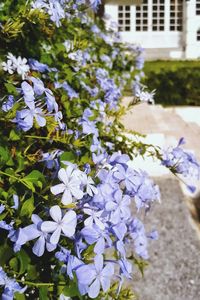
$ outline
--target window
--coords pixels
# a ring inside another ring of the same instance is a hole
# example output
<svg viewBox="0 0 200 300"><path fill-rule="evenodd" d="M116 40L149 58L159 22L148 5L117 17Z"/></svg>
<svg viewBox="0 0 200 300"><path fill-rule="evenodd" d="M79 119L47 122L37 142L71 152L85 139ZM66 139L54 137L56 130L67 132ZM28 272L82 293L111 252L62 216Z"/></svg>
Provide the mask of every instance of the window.
<svg viewBox="0 0 200 300"><path fill-rule="evenodd" d="M143 4L141 5L136 6L136 31L147 31L148 29L148 0L143 0Z"/></svg>
<svg viewBox="0 0 200 300"><path fill-rule="evenodd" d="M200 0L196 0L196 15L200 15Z"/></svg>
<svg viewBox="0 0 200 300"><path fill-rule="evenodd" d="M131 13L130 6L126 6L124 5L122 6L118 6L118 30L121 31L130 31L131 29Z"/></svg>
<svg viewBox="0 0 200 300"><path fill-rule="evenodd" d="M200 29L198 29L197 34L197 41L200 41Z"/></svg>
<svg viewBox="0 0 200 300"><path fill-rule="evenodd" d="M170 31L182 31L183 25L183 1L181 0L170 0Z"/></svg>
<svg viewBox="0 0 200 300"><path fill-rule="evenodd" d="M152 0L153 5L152 8L152 30L155 31L164 31L165 27L164 27L165 9L165 0Z"/></svg>

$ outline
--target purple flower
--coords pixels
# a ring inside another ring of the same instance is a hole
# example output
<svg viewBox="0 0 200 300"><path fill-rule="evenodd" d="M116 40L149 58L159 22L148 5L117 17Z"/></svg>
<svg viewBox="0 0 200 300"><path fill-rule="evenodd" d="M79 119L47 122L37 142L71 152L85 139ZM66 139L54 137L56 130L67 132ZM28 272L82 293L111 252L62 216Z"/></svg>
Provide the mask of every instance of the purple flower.
<svg viewBox="0 0 200 300"><path fill-rule="evenodd" d="M120 165L117 165L117 169L119 169L115 172L114 173L114 178L116 178L119 182L123 182L125 185L128 191L130 192L136 189L134 188L137 187L141 182L141 176L135 171L130 168L123 168L125 167L119 164Z"/></svg>
<svg viewBox="0 0 200 300"><path fill-rule="evenodd" d="M42 232L50 233L54 232L53 233L50 238L50 243L54 245L58 244L60 237L62 231L64 235L68 237L72 237L74 235L76 227L77 221L76 213L72 210L68 211L62 218L62 212L59 206L57 205L56 205L50 208L50 215L54 221L46 221L42 222L41 227Z"/></svg>
<svg viewBox="0 0 200 300"><path fill-rule="evenodd" d="M148 243L147 238L145 232L144 226L141 221L135 218L132 221L129 225L129 229L130 235L134 241L135 251L138 255L144 259L148 259L147 245Z"/></svg>
<svg viewBox="0 0 200 300"><path fill-rule="evenodd" d="M80 189L81 181L76 171L72 166L68 166L66 169L62 168L60 169L58 173L58 177L62 183L51 187L51 192L55 195L59 195L57 194L63 193L63 195L61 201L64 205L67 205L73 202L73 198L71 197L75 197L77 199L82 199L83 195L83 191Z"/></svg>
<svg viewBox="0 0 200 300"><path fill-rule="evenodd" d="M131 276L132 270L132 265L126 258L122 258L118 261L120 268L120 272L122 276L123 274L126 278L131 279L132 279L132 274Z"/></svg>
<svg viewBox="0 0 200 300"><path fill-rule="evenodd" d="M52 92L50 89L46 88L45 90L46 98L46 103L48 111L51 112L54 110L56 112L58 112L58 105Z"/></svg>
<svg viewBox="0 0 200 300"><path fill-rule="evenodd" d="M23 294L25 291L27 287L22 288L16 280L14 279L9 278L2 268L1 266L0 268L0 286L4 286L4 290L2 296L2 300L13 300L14 296L15 293L17 292L21 294Z"/></svg>
<svg viewBox="0 0 200 300"><path fill-rule="evenodd" d="M38 71L42 73L50 70L48 66L48 65L41 63L38 61L34 59L29 59L28 61L29 65L32 70Z"/></svg>
<svg viewBox="0 0 200 300"><path fill-rule="evenodd" d="M1 204L0 207L0 215L5 209L5 205Z"/></svg>
<svg viewBox="0 0 200 300"><path fill-rule="evenodd" d="M108 263L104 266L103 256L101 255L97 255L94 259L94 264L84 265L83 265L78 268L77 267L76 273L79 285L82 285L86 287L86 292L88 293L89 297L93 299L96 298L99 294L101 286L104 292L106 292L110 287L110 282L114 273L114 268L112 263Z"/></svg>
<svg viewBox="0 0 200 300"><path fill-rule="evenodd" d="M27 131L31 129L33 126L34 118L35 118L37 123L40 127L44 127L46 124L46 120L44 116L44 114L41 108L37 107L35 107L28 109L24 109L20 111L17 111L16 115L16 119L14 120L23 131ZM32 107L32 104L31 105Z"/></svg>
<svg viewBox="0 0 200 300"><path fill-rule="evenodd" d="M182 175L186 177L192 177L198 179L200 178L200 165L193 154L183 150L180 146L185 143L185 139L181 138L178 144L175 148L170 148L164 151L163 150L162 159L162 164L169 168L174 172Z"/></svg>
<svg viewBox="0 0 200 300"><path fill-rule="evenodd" d="M112 241L107 230L103 229L105 230L100 229L95 223L92 227L86 226L88 227L84 227L81 231L81 233L84 238L89 245L96 243L95 247L94 248L94 253L100 254L104 253L105 249L105 248L108 244L109 248L112 244Z"/></svg>
<svg viewBox="0 0 200 300"><path fill-rule="evenodd" d="M14 104L14 97L11 95L9 95L8 98L8 100L4 102L3 102L2 106L2 110L5 112L8 112L11 108L12 110L12 108Z"/></svg>
<svg viewBox="0 0 200 300"><path fill-rule="evenodd" d="M70 99L70 100L74 98L78 98L79 96L79 94L66 82L61 83L57 82L56 84L55 82L55 86L56 88L60 88L62 87L67 93Z"/></svg>
<svg viewBox="0 0 200 300"><path fill-rule="evenodd" d="M127 195L123 196L122 192L121 190L117 190L114 194L113 200L111 200L106 203L105 207L107 211L111 211L110 221L114 224L116 224L120 222L122 218L124 220L130 219L129 218L131 214L129 206L130 206L130 197Z"/></svg>
<svg viewBox="0 0 200 300"><path fill-rule="evenodd" d="M15 251L19 251L22 245L23 245L28 242L37 238L38 238L33 247L33 253L39 257L43 255L45 250L45 244L47 249L50 252L54 250L55 250L56 246L51 244L50 243L48 234L41 231L40 226L42 224L42 220L38 215L32 214L32 218L33 224L27 226L23 228L19 228L18 230L13 231L10 235L10 237L11 241L15 242L15 246L14 247Z"/></svg>
<svg viewBox="0 0 200 300"><path fill-rule="evenodd" d="M61 26L61 24L60 20L64 18L65 18L65 13L63 8L60 3L60 1L53 0L49 0L49 4L47 10L48 8L48 14L50 15L50 19L55 23L57 27Z"/></svg>
<svg viewBox="0 0 200 300"><path fill-rule="evenodd" d="M33 83L33 89L35 94L39 96L43 94L45 90L45 88L43 83L39 78L31 77L30 77L30 79Z"/></svg>
<svg viewBox="0 0 200 300"><path fill-rule="evenodd" d="M89 0L90 2L90 4L93 10L96 11L98 7L101 3L101 0Z"/></svg>
<svg viewBox="0 0 200 300"><path fill-rule="evenodd" d="M13 199L14 205L10 207L15 209L16 210L17 210L19 206L19 199L18 195L14 194L13 197Z"/></svg>
<svg viewBox="0 0 200 300"><path fill-rule="evenodd" d="M23 83L22 81L21 88L23 93L24 99L24 100L26 104L30 109L34 109L35 107L34 99L35 99L34 95L34 91L31 85L25 81Z"/></svg>

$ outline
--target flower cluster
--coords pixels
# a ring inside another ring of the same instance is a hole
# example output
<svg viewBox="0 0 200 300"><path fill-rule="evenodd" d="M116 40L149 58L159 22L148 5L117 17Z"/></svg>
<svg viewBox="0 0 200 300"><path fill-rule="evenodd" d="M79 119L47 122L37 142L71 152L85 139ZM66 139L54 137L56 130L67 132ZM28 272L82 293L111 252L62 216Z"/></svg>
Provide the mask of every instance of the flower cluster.
<svg viewBox="0 0 200 300"><path fill-rule="evenodd" d="M1 38L6 46L1 55L1 61L8 61L2 63L1 73L0 122L0 232L1 236L0 245L0 260L0 290L3 299L12 299L16 297L16 292L22 293L26 290L19 283L27 286L25 296L29 299L94 299L121 299L123 281L132 279L137 265L140 270L148 256L148 242L158 238L157 230L147 232L140 214L146 213L160 198L159 189L146 172L131 168L131 160L149 150L147 146L130 140L123 134L124 129L119 120L125 109L121 100L125 88L135 85L134 95L138 101L149 101L153 99L153 94L146 92L141 83L143 59L141 47L121 44L119 34L109 26L109 32L105 30L105 24L101 21L96 25L85 9L89 7L96 11L100 0L37 0L16 6L15 1L11 0L12 5L2 6L0 13L2 32ZM178 174L188 175L195 170L197 178L199 174L199 166L194 157L181 149L182 139L177 147L162 153L158 148L156 154L163 164Z"/></svg>
<svg viewBox="0 0 200 300"><path fill-rule="evenodd" d="M23 294L26 289L26 287L22 288L16 280L9 278L2 268L1 266L0 269L0 286L3 286L4 288L4 290L2 296L2 300L12 300L15 292L17 292L21 294Z"/></svg>
<svg viewBox="0 0 200 300"><path fill-rule="evenodd" d="M111 277L117 272L115 270L117 265L119 270L118 279L131 278L131 267L130 263L127 259L126 248L126 244L134 248L137 255L145 259L148 259L147 244L148 236L145 232L143 224L136 218L132 216L131 210L134 206L134 201L138 211L143 208L149 209L152 202L160 198L158 187L152 183L146 174L137 172L128 167L129 156L119 154L115 153L105 161L95 176L98 183L97 185L90 176L73 165L60 169L58 173L58 179L63 182L51 187L52 194L57 196L61 194L60 201L60 205L55 205L50 208L47 214L53 220L47 221L43 221L37 214L32 214L32 218L33 224L27 226L16 230L11 229L9 233L9 238L15 243L14 246L15 251L19 251L23 245L35 239L36 241L33 246L33 253L37 256L42 256L45 252L45 247L49 252L53 251L58 247L62 249L62 259L68 266L71 254L65 256L64 253L69 253L72 247L74 250L73 259L70 270L66 270L68 277L74 270L77 274L79 290L82 295L88 293L91 298L97 297L100 291L100 286L102 286L104 292L109 290ZM90 245L93 245L94 257L89 265L84 263L84 254ZM113 248L116 258L107 263L106 254ZM87 269L91 277L84 279L84 274ZM74 202L74 208L65 208L61 209L61 205L68 207ZM63 241L66 241L68 247L63 247ZM58 253L56 258L61 259Z"/></svg>
<svg viewBox="0 0 200 300"><path fill-rule="evenodd" d="M187 151L180 147L185 144L185 142L184 138L181 138L178 143L176 147L171 147L165 150L163 150L162 157L162 164L169 168L173 173L181 175L184 177L188 178L192 178L198 180L200 179L200 165L197 161L193 153ZM188 188L193 192L195 191L195 187L188 185Z"/></svg>
<svg viewBox="0 0 200 300"><path fill-rule="evenodd" d="M12 73L17 72L20 76L21 74L22 79L24 79L28 73L30 69L28 64L27 63L27 59L25 58L21 58L21 56L15 57L12 53L8 53L7 57L7 61L2 63L2 67L4 71L8 72L10 74L14 74Z"/></svg>

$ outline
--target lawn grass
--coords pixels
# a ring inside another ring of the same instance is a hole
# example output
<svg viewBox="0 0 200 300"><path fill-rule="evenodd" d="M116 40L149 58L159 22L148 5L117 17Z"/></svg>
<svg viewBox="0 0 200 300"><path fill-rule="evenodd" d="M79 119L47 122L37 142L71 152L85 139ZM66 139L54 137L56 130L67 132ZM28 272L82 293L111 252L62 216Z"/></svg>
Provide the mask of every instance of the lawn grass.
<svg viewBox="0 0 200 300"><path fill-rule="evenodd" d="M200 60L158 60L154 61L146 61L144 67L144 73L147 74L150 72L153 72L158 73L162 70L164 69L166 71L175 71L180 68L186 67L190 68L195 67L200 67Z"/></svg>

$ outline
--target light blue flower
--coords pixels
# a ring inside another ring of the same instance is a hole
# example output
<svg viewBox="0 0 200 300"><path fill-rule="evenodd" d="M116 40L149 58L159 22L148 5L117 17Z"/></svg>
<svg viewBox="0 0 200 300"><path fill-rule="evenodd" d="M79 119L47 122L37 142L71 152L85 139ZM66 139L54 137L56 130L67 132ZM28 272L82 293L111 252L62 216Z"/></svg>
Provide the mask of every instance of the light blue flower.
<svg viewBox="0 0 200 300"><path fill-rule="evenodd" d="M22 294L24 293L27 287L22 288L16 280L14 279L9 278L2 268L1 266L0 269L0 286L4 286L4 290L2 296L2 300L13 300L15 292Z"/></svg>
<svg viewBox="0 0 200 300"><path fill-rule="evenodd" d="M85 289L88 294L90 298L95 299L99 294L101 286L104 292L105 292L110 288L110 284L112 277L114 274L114 268L112 263L108 263L104 266L103 256L101 255L97 255L94 259L94 264L84 265L83 265L78 268L77 267L76 273L79 285L85 286Z"/></svg>
<svg viewBox="0 0 200 300"><path fill-rule="evenodd" d="M14 97L11 95L9 95L7 101L4 101L2 105L2 109L4 112L8 112L11 108L12 109L13 106L15 102Z"/></svg>
<svg viewBox="0 0 200 300"><path fill-rule="evenodd" d="M5 209L5 205L1 204L0 207L0 215Z"/></svg>

